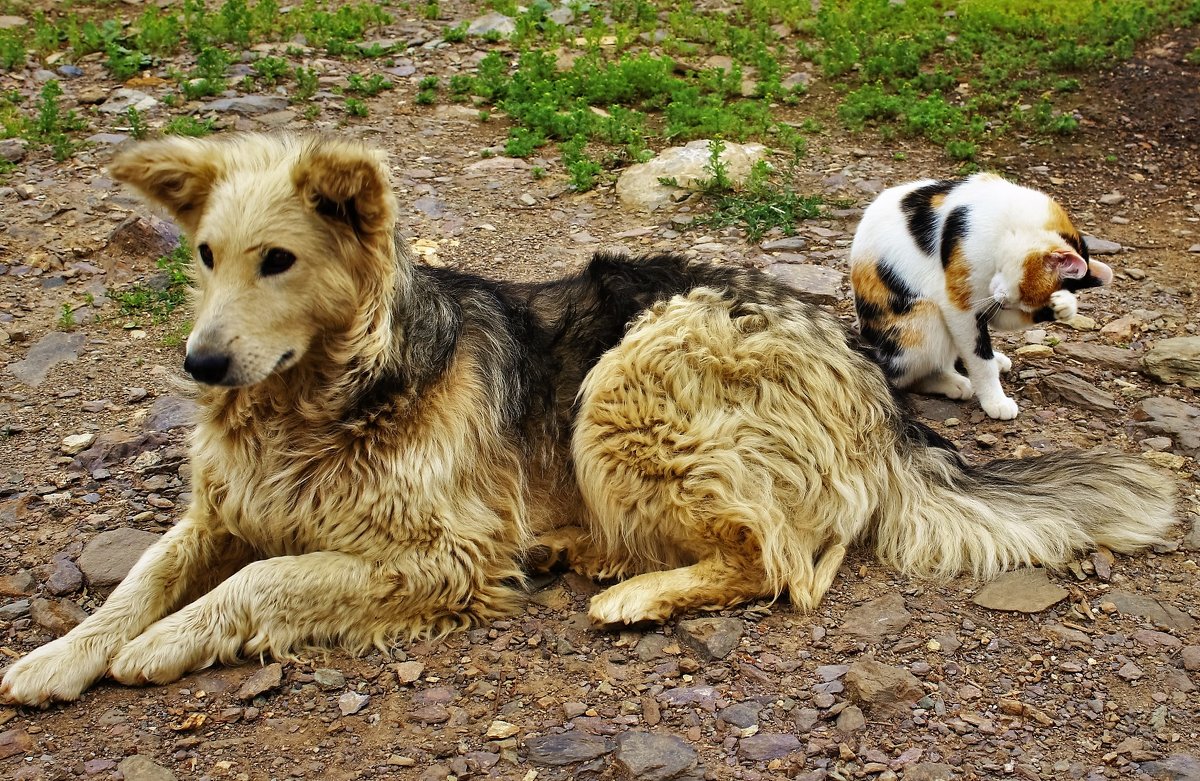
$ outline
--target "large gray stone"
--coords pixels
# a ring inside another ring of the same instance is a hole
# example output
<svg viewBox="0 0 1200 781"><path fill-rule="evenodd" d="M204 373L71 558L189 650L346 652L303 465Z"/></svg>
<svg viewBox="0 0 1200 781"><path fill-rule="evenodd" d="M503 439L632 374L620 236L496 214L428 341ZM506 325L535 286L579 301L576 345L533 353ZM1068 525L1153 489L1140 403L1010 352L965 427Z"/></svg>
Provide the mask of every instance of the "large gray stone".
<svg viewBox="0 0 1200 781"><path fill-rule="evenodd" d="M94 587L105 587L114 586L122 580L144 552L148 548L160 539L161 535L131 528L121 528L99 534L87 544L78 559L78 566L90 585Z"/></svg>
<svg viewBox="0 0 1200 781"><path fill-rule="evenodd" d="M1042 568L1026 568L1004 573L981 588L972 600L976 605L995 610L1028 613L1040 612L1056 604L1069 596L1067 589L1050 582L1046 570Z"/></svg>
<svg viewBox="0 0 1200 781"><path fill-rule="evenodd" d="M1189 336L1160 340L1142 357L1142 365L1146 374L1161 382L1181 384L1189 388L1200 388L1200 336Z"/></svg>
<svg viewBox="0 0 1200 781"><path fill-rule="evenodd" d="M515 19L494 11L470 21L466 32L470 36L482 36L490 34L497 34L502 38L508 38L516 31Z"/></svg>
<svg viewBox="0 0 1200 781"><path fill-rule="evenodd" d="M612 751L614 746L607 738L578 732L558 734L528 738L526 742L528 761L533 764L548 766L560 766L595 759Z"/></svg>
<svg viewBox="0 0 1200 781"><path fill-rule="evenodd" d="M711 178L709 140L696 140L682 147L675 147L664 150L652 160L631 166L623 172L617 182L616 191L620 202L628 208L650 212L666 207L686 195L686 191L698 189L701 182ZM735 187L743 183L749 175L754 163L765 158L770 151L763 145L727 143L719 159L727 167L726 175ZM674 181L673 185L663 184L661 180Z"/></svg>
<svg viewBox="0 0 1200 781"><path fill-rule="evenodd" d="M143 755L133 755L122 761L118 767L125 781L175 781L176 775L170 770L156 763Z"/></svg>
<svg viewBox="0 0 1200 781"><path fill-rule="evenodd" d="M1060 343L1053 348L1055 352L1075 359L1085 364L1118 371L1139 371L1141 352L1139 351L1090 342L1067 341Z"/></svg>
<svg viewBox="0 0 1200 781"><path fill-rule="evenodd" d="M1173 631L1186 632L1196 626L1196 621L1183 611L1169 604L1148 596L1122 591L1112 591L1106 596L1107 601L1113 603L1121 613L1145 618L1158 625Z"/></svg>
<svg viewBox="0 0 1200 781"><path fill-rule="evenodd" d="M31 348L24 359L9 365L9 372L22 382L31 387L38 387L51 369L63 362L76 362L79 350L86 343L86 336L81 333L66 333L55 331L45 335Z"/></svg>
<svg viewBox="0 0 1200 781"><path fill-rule="evenodd" d="M845 275L841 272L822 266L805 264L774 263L767 268L768 272L789 286L803 294L806 299L818 304L833 304L844 298Z"/></svg>
<svg viewBox="0 0 1200 781"><path fill-rule="evenodd" d="M883 664L870 657L864 657L854 662L845 676L846 691L851 700L862 706L868 712L884 716L903 715L908 713L912 705L925 694L919 680L906 670Z"/></svg>
<svg viewBox="0 0 1200 781"><path fill-rule="evenodd" d="M1139 767L1140 771L1156 781L1200 781L1200 759L1194 755L1180 754L1175 754L1162 759L1144 763Z"/></svg>
<svg viewBox="0 0 1200 781"><path fill-rule="evenodd" d="M683 621L678 624L676 633L681 642L690 647L703 657L709 661L723 659L736 647L744 631L744 625L740 620L731 618L703 618Z"/></svg>
<svg viewBox="0 0 1200 781"><path fill-rule="evenodd" d="M1193 456L1200 456L1200 408L1168 397L1154 397L1140 401L1130 414L1140 428L1151 435L1163 435L1170 436L1179 450Z"/></svg>
<svg viewBox="0 0 1200 781"><path fill-rule="evenodd" d="M1090 235L1084 235L1083 239L1090 255L1110 255L1118 253L1122 250L1122 246L1115 242L1098 238Z"/></svg>
<svg viewBox="0 0 1200 781"><path fill-rule="evenodd" d="M616 767L639 781L670 781L696 768L698 760L696 750L683 739L672 735L659 735L641 731L630 731L619 736L615 759Z"/></svg>
<svg viewBox="0 0 1200 781"><path fill-rule="evenodd" d="M1120 409L1112 395L1098 388L1092 383L1070 372L1059 372L1043 377L1040 381L1051 399L1059 400L1083 409L1096 412L1114 412Z"/></svg>
<svg viewBox="0 0 1200 781"><path fill-rule="evenodd" d="M254 95L234 98L224 98L209 102L202 107L204 111L229 112L244 115L257 115L284 110L288 107L288 98L281 96Z"/></svg>
<svg viewBox="0 0 1200 781"><path fill-rule="evenodd" d="M158 105L158 101L154 98L147 94L136 90L125 88L119 88L111 93L107 100L96 109L102 113L113 114L122 114L132 107L138 111L146 111Z"/></svg>
<svg viewBox="0 0 1200 781"><path fill-rule="evenodd" d="M165 396L155 400L151 407L144 425L146 430L154 432L165 432L178 428L192 427L200 406L194 400L176 396Z"/></svg>
<svg viewBox="0 0 1200 781"><path fill-rule="evenodd" d="M751 761L768 761L782 758L790 754L801 750L801 745L799 740L796 736L789 734L760 733L740 740L738 746L738 756L743 759Z"/></svg>
<svg viewBox="0 0 1200 781"><path fill-rule="evenodd" d="M912 620L911 615L906 609L903 597L897 593L892 593L866 603L848 612L840 627L842 631L867 643L878 642L886 637L898 635Z"/></svg>

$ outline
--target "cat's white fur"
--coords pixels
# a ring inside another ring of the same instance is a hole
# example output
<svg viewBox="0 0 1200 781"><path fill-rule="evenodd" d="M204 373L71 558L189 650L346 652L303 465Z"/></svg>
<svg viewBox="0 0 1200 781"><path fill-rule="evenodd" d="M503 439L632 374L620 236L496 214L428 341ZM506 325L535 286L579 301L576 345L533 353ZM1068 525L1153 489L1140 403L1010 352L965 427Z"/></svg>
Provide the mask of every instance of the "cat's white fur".
<svg viewBox="0 0 1200 781"><path fill-rule="evenodd" d="M1004 392L999 375L1011 368L1011 360L997 351L990 360L976 356L975 343L978 332L975 313L990 305L1001 307L988 325L1005 330L1027 328L1031 321L1020 312L1033 313L1021 303L1019 291L1024 259L1034 250L1044 248L1048 253L1064 245L1060 235L1046 227L1052 220L1055 204L1049 196L990 174L978 174L955 186L936 208L940 225L957 206L968 206L971 211L970 229L959 240L970 270L971 306L966 312L950 303L940 253L926 254L911 234L900 202L908 193L937 181L921 180L886 189L865 211L851 246L851 264L886 262L920 297L934 301L941 318L929 317L926 338L920 347L905 350L899 371L892 379L900 387L962 400L976 394L984 411L992 418L1008 420L1019 414L1016 402ZM1052 294L1050 304L1056 320L1070 320L1077 312L1076 296L1065 289ZM1082 276L1089 271L1111 281L1111 269L1093 260L1089 265L1076 256L1067 273ZM961 357L968 376L959 374L954 365Z"/></svg>

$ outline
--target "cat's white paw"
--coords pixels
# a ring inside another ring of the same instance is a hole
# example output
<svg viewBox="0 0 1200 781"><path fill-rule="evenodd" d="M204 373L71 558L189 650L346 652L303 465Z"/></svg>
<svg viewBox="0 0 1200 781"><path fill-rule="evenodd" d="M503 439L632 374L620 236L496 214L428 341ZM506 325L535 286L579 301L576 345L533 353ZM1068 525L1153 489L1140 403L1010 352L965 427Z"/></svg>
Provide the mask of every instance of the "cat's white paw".
<svg viewBox="0 0 1200 781"><path fill-rule="evenodd" d="M1010 371L1012 367L1012 360L1002 353L994 350L994 358L1000 373L1006 373Z"/></svg>
<svg viewBox="0 0 1200 781"><path fill-rule="evenodd" d="M934 373L912 385L912 390L929 395L940 395L952 399L969 399L975 394L970 379L954 371Z"/></svg>
<svg viewBox="0 0 1200 781"><path fill-rule="evenodd" d="M993 419L1004 420L1010 420L1017 417L1019 409L1015 401L1008 397L1001 396L997 399L981 400L981 406L987 415Z"/></svg>
<svg viewBox="0 0 1200 781"><path fill-rule="evenodd" d="M1078 304L1076 296L1072 292L1065 290L1060 290L1053 293L1050 298L1050 305L1056 321L1067 321L1074 317L1078 312Z"/></svg>

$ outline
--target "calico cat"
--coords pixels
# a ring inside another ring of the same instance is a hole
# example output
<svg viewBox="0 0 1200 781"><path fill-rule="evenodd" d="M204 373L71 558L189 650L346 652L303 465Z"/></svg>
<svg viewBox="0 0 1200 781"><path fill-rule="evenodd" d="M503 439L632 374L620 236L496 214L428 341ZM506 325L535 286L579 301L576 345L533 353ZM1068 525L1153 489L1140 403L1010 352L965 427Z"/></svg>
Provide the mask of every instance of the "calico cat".
<svg viewBox="0 0 1200 781"><path fill-rule="evenodd" d="M1048 195L987 173L960 180L922 180L887 189L866 209L851 246L851 279L861 332L896 387L961 399L976 394L984 411L992 418L1007 420L1017 416L1018 404L1005 394L998 375L1011 369L1011 360L992 349L989 328L1018 329L1040 321L1071 319L1078 310L1073 290L1110 284L1113 270L1101 262L1089 259L1087 248L1064 209ZM965 377L955 369L960 358L967 372Z"/></svg>

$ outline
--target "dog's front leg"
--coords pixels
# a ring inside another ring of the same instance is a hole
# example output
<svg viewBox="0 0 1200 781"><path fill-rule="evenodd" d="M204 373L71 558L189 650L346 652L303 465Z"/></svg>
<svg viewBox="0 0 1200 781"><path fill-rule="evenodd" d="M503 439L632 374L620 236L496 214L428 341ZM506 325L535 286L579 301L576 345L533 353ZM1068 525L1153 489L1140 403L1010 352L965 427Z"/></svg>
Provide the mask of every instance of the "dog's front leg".
<svg viewBox="0 0 1200 781"><path fill-rule="evenodd" d="M110 676L126 684L169 683L189 672L218 662L233 663L245 656L266 654L284 659L297 645L338 643L353 648L366 648L416 626L418 619L407 599L412 584L376 564L354 555L335 552L316 552L294 556L280 556L251 563L200 599L160 621L122 648L110 666Z"/></svg>
<svg viewBox="0 0 1200 781"><path fill-rule="evenodd" d="M214 574L224 572L233 558L249 560L249 552L245 545L224 531L212 528L204 521L189 514L147 550L101 608L67 634L33 651L8 669L0 686L0 700L42 707L53 701L73 701L108 670L109 662L122 646L160 618L178 607L183 600L212 585Z"/></svg>

